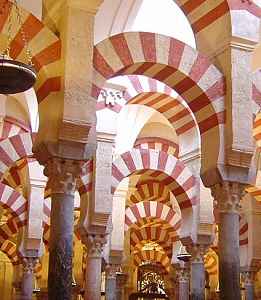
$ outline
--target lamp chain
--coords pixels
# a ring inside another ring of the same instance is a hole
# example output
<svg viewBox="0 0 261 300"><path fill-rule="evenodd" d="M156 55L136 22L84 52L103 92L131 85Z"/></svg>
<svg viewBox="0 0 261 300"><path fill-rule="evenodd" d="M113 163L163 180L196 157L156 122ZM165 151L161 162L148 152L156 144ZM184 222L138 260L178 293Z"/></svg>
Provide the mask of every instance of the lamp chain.
<svg viewBox="0 0 261 300"><path fill-rule="evenodd" d="M17 20L21 28L21 33L23 42L25 46L27 59L28 59L28 63L29 65L33 65L32 60L32 53L29 47L28 42L25 31L24 30L21 15L17 2L17 0L13 0L13 3L15 7L17 16Z"/></svg>
<svg viewBox="0 0 261 300"><path fill-rule="evenodd" d="M33 58L32 53L29 47L28 42L24 28L21 15L20 10L18 6L17 0L14 0L11 1L5 0L0 8L0 15L4 13L8 4L9 1L15 9L18 24L20 25L20 29L22 41L23 41L26 53L27 63L33 67L32 56ZM10 59L10 50L12 39L11 33L12 33L13 20L14 16L10 8L8 20L7 29L7 40L8 40L6 49L2 52L1 56L6 56Z"/></svg>

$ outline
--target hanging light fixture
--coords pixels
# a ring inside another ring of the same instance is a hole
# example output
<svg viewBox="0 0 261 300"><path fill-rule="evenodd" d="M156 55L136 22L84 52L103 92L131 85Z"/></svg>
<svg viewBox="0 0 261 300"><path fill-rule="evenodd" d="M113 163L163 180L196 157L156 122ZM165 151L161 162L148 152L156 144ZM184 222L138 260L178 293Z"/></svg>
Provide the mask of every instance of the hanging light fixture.
<svg viewBox="0 0 261 300"><path fill-rule="evenodd" d="M191 257L191 256L186 250L185 246L182 245L180 248L179 253L177 255L177 259L184 262L189 262L189 261Z"/></svg>
<svg viewBox="0 0 261 300"><path fill-rule="evenodd" d="M6 48L0 56L0 94L14 94L23 92L31 88L34 84L36 80L36 72L33 66L32 59L32 55L30 50L28 46L28 42L23 27L20 11L16 0L14 0L9 2L15 7L15 11L17 16L17 20L20 26L21 30L21 35L26 51L27 64L25 63L11 59L10 56L11 32L12 26L12 13L9 14L8 23L8 42ZM5 9L7 9L8 0L5 0L0 10L1 15Z"/></svg>

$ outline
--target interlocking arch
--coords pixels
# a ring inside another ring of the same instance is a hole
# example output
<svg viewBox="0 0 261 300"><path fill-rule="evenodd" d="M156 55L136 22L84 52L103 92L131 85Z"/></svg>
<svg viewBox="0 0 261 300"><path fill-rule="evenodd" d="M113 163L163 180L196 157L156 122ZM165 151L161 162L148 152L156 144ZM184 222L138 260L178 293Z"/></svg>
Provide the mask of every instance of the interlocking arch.
<svg viewBox="0 0 261 300"><path fill-rule="evenodd" d="M119 184L124 178L134 174L139 174L147 170L155 170L164 174L166 178L162 181L166 184L176 198L181 210L182 216L182 228L186 231L191 231L193 210L192 207L198 203L198 192L195 178L182 162L164 152L159 152L154 150L138 149L132 149L132 150L122 154L113 162L112 169L112 191L114 192Z"/></svg>
<svg viewBox="0 0 261 300"><path fill-rule="evenodd" d="M139 219L146 218L157 218L168 223L172 229L176 231L180 228L180 215L177 214L173 209L168 206L163 204L156 201L143 201L129 207L125 210L125 231L127 231L131 226L133 224L137 223Z"/></svg>
<svg viewBox="0 0 261 300"><path fill-rule="evenodd" d="M210 163L216 164L219 154L219 150L222 143L222 137L220 125L224 123L224 105L225 83L222 73L203 56L195 50L181 42L172 38L152 33L147 33L131 32L116 35L105 40L94 47L94 82L92 90L92 96L97 99L100 91L106 80L115 76L132 74L148 76L163 82L178 92L182 98L186 101L191 110L194 114L198 124L201 135L202 158L204 162L202 162L203 169L208 169ZM209 152L207 149L207 140L211 139L213 142L211 154L213 159L208 160Z"/></svg>

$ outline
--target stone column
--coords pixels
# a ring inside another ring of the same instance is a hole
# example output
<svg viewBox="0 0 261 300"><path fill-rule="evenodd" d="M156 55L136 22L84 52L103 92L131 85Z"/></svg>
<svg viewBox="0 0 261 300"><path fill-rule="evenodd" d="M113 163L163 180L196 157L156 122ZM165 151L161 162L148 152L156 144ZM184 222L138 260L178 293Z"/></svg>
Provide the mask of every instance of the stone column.
<svg viewBox="0 0 261 300"><path fill-rule="evenodd" d="M106 242L106 239L104 235L94 234L89 234L83 238L83 242L87 247L86 275L85 280L85 287L84 300L101 300L101 274L102 258L102 254L103 248Z"/></svg>
<svg viewBox="0 0 261 300"><path fill-rule="evenodd" d="M125 273L119 272L121 273L117 273L116 280L116 300L125 300L125 286L127 282L128 277L129 276Z"/></svg>
<svg viewBox="0 0 261 300"><path fill-rule="evenodd" d="M105 290L106 300L115 300L116 298L116 292L117 286L116 288L117 280L116 278L117 274L118 269L119 271L119 267L118 265L108 264L106 267L106 283Z"/></svg>
<svg viewBox="0 0 261 300"><path fill-rule="evenodd" d="M239 244L239 217L240 199L244 186L239 183L225 181L214 186L211 190L218 207L219 227L219 240L218 244L219 254L219 274L220 300L240 300L240 267Z"/></svg>
<svg viewBox="0 0 261 300"><path fill-rule="evenodd" d="M187 251L191 254L191 260L190 258L191 266L191 299L194 300L204 300L205 298L205 277L204 256L205 252L206 254L207 246L205 245L196 245L198 244L187 247Z"/></svg>
<svg viewBox="0 0 261 300"><path fill-rule="evenodd" d="M33 293L34 273L34 269L38 261L38 258L32 257L24 257L22 258L23 272L21 282L21 295L19 299L24 300L32 300Z"/></svg>
<svg viewBox="0 0 261 300"><path fill-rule="evenodd" d="M50 221L51 225L50 229L49 256L48 290L48 300L71 300L72 294L72 261L73 239L73 223L74 201L74 195L76 183L76 178L80 173L81 168L80 163L70 160L66 160L55 158L48 161L45 167L44 174L48 177L52 200Z"/></svg>
<svg viewBox="0 0 261 300"><path fill-rule="evenodd" d="M247 269L249 270L244 270L242 273L244 282L245 292L245 296L246 300L253 300L255 299L255 295L254 284L256 274L256 270L255 270Z"/></svg>
<svg viewBox="0 0 261 300"><path fill-rule="evenodd" d="M189 268L186 263L186 265L177 270L178 280L178 295L177 300L189 300L189 291L190 289L189 284L190 286L189 279L190 275Z"/></svg>

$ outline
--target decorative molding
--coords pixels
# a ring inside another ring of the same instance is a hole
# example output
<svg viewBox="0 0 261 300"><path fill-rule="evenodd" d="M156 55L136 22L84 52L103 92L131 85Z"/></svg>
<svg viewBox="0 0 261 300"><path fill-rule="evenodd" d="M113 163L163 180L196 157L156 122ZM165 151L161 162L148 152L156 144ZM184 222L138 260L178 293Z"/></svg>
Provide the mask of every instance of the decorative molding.
<svg viewBox="0 0 261 300"><path fill-rule="evenodd" d="M63 119L59 132L59 139L62 140L72 142L82 143L86 144L88 142L88 138L90 130L93 124L76 121L64 120Z"/></svg>
<svg viewBox="0 0 261 300"><path fill-rule="evenodd" d="M85 245L87 248L88 258L101 258L102 256L103 249L107 241L107 239L105 235L95 234L90 234L86 233L82 235L81 234L82 241Z"/></svg>
<svg viewBox="0 0 261 300"><path fill-rule="evenodd" d="M244 196L245 190L246 185L236 182L223 181L222 183L219 183L211 187L211 193L216 203L218 210L219 213L235 213L240 214L240 207L241 209L240 202L241 198Z"/></svg>
<svg viewBox="0 0 261 300"><path fill-rule="evenodd" d="M57 158L53 158L48 160L45 166L44 175L48 177L48 185L51 190L51 194L63 194L74 195L76 187L76 181L77 177L81 174L83 162L79 161L67 160Z"/></svg>
<svg viewBox="0 0 261 300"><path fill-rule="evenodd" d="M31 274L33 273L36 266L39 261L39 258L35 257L22 257L23 273L26 274Z"/></svg>

